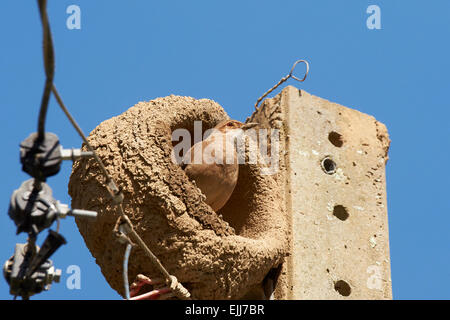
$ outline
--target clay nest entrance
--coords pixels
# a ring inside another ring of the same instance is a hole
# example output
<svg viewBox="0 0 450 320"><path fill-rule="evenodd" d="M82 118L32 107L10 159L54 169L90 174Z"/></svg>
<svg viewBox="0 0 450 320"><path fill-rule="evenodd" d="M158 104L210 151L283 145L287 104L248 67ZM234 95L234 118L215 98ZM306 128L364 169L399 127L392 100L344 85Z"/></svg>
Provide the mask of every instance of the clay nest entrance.
<svg viewBox="0 0 450 320"><path fill-rule="evenodd" d="M137 232L171 274L175 275L191 293L194 299L236 299L244 296L249 289L261 282L269 270L281 262L287 251L287 228L278 188L273 176L261 174L258 164L240 164L238 183L228 203L217 213L204 203L202 193L188 178L181 167L171 160L172 147L171 132L180 127L193 132L193 122L201 119L203 130L207 130L228 117L223 108L213 101L205 99L198 100L188 97L171 96L146 102L141 102L120 115L105 121L92 131L88 139L123 192L124 196L123 208L133 223ZM89 249L110 286L123 296L122 262L125 245L119 243L113 235L112 230L119 215L103 184L104 179L98 166L93 159L83 159L74 163L69 188L73 208L96 210L99 214L96 221L77 219L77 225ZM129 278L133 280L139 272L153 278L161 276L140 248L136 247L132 250L129 262Z"/></svg>

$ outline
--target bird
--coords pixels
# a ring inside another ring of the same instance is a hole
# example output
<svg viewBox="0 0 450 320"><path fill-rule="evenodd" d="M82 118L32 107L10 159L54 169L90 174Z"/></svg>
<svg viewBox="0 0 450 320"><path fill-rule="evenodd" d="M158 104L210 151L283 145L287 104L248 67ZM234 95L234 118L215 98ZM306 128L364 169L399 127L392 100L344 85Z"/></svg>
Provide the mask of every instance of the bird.
<svg viewBox="0 0 450 320"><path fill-rule="evenodd" d="M211 134L207 135L205 139L193 145L185 155L182 160L182 166L189 179L195 181L195 185L199 188L206 197L205 202L216 212L222 208L227 202L233 192L238 180L239 169L238 156L234 141L237 136L245 131L258 125L258 123L245 123L235 120L224 120L214 127Z"/></svg>

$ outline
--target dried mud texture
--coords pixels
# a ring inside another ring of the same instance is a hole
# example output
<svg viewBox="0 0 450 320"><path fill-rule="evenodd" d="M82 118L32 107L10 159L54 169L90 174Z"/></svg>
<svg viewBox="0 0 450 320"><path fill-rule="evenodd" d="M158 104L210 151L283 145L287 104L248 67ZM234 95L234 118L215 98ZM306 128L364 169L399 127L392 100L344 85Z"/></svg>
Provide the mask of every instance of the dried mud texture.
<svg viewBox="0 0 450 320"><path fill-rule="evenodd" d="M285 115L282 109L281 102L282 96L285 92L285 88L281 93L272 98L268 98L262 101L259 108L247 119L247 122L254 122L259 123L259 127L270 131L275 129L280 131L279 150L279 169L277 174L273 176L277 185L276 188L279 193L283 195L282 210L285 214L287 223L290 224L291 217L287 205L291 201L291 197L289 189L289 177L288 173L289 159L288 147L287 147L289 136L287 132ZM287 299L292 286L292 281L289 277L288 260L292 254L283 259L281 263L281 268L276 281L274 296L276 300L280 300ZM290 227L288 227L287 235L289 240L287 246L288 252L292 252L292 248L291 244L292 232ZM268 148L270 150L272 149L270 144Z"/></svg>
<svg viewBox="0 0 450 320"><path fill-rule="evenodd" d="M176 276L191 293L194 299L237 299L243 297L251 288L259 285L270 269L279 264L286 255L288 242L286 220L281 193L272 175L261 175L260 168L257 164L240 164L238 184L228 203L217 214L204 202L202 192L190 181L181 168L171 160L172 143L171 132L178 128L186 128L192 133L194 120L202 120L204 132L228 117L223 108L212 100L172 96L139 103L122 114L101 123L90 135L88 139L123 192L124 197L123 208L133 223L137 232L170 273ZM112 231L118 216L117 208L113 205L103 184L104 180L99 167L93 159L83 159L74 163L69 188L73 208L95 210L99 213L96 221L77 219L77 225L89 249L111 287L123 296L122 262L125 246L116 240ZM151 277L161 277L140 248L136 247L132 251L129 264L129 278L133 280L139 272Z"/></svg>

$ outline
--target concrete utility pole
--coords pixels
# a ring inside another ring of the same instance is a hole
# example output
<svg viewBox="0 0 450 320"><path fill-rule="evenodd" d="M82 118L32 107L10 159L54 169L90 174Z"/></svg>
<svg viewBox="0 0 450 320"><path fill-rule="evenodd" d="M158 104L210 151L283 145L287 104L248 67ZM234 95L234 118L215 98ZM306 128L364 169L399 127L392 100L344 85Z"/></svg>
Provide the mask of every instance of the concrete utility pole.
<svg viewBox="0 0 450 320"><path fill-rule="evenodd" d="M284 150L284 157L280 162L280 185L284 184L285 204L290 226L290 256L286 258L275 294L276 299L392 299L385 176L385 167L390 140L385 126L370 116L309 94L289 85L277 96L264 102L259 110L250 119L262 123L267 127L278 128L281 132L280 150Z"/></svg>

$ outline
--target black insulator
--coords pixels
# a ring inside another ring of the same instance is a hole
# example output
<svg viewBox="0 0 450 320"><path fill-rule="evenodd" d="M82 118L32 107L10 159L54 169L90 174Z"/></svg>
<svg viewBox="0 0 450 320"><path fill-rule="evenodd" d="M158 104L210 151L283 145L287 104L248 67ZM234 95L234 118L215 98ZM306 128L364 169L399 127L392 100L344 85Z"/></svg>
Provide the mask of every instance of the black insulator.
<svg viewBox="0 0 450 320"><path fill-rule="evenodd" d="M52 133L46 132L42 141L37 141L38 133L33 133L20 144L20 158L22 165L22 170L40 181L46 181L46 178L55 175L60 171L62 159L61 154L61 146L58 137Z"/></svg>

